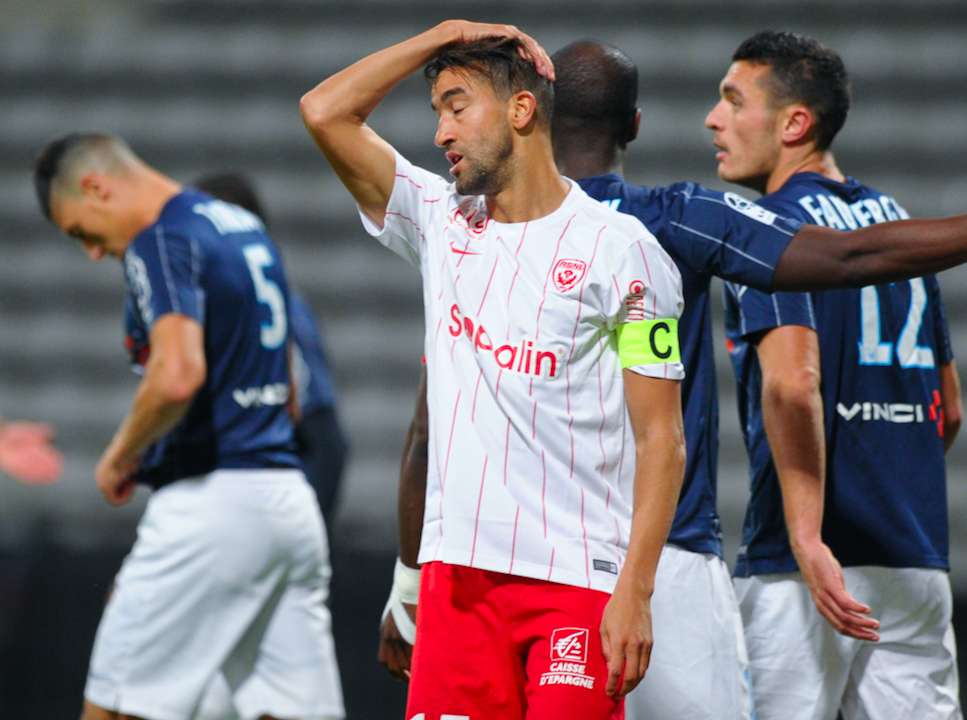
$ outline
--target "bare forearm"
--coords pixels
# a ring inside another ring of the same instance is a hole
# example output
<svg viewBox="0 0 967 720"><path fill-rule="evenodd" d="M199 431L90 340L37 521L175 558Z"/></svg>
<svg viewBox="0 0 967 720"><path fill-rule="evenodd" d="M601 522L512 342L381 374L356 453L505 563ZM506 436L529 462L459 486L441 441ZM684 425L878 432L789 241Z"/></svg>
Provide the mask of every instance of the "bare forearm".
<svg viewBox="0 0 967 720"><path fill-rule="evenodd" d="M811 225L804 225L781 257L775 273L774 288L784 290L802 290L873 285L930 274L967 262L967 214L944 219L900 221L873 225L846 233Z"/></svg>
<svg viewBox="0 0 967 720"><path fill-rule="evenodd" d="M962 423L963 413L963 404L959 376L955 362L952 360L940 367L940 377L943 418L943 436L945 452L949 451L953 445Z"/></svg>
<svg viewBox="0 0 967 720"><path fill-rule="evenodd" d="M428 467L428 440L427 376L425 367L421 373L414 416L407 434L401 464L398 501L399 544L399 557L404 564L412 568L417 567L424 517L427 473Z"/></svg>
<svg viewBox="0 0 967 720"><path fill-rule="evenodd" d="M147 374L139 387L129 412L120 425L112 441L119 455L132 460L138 457L148 447L173 429L187 412L191 404L191 399L174 399L158 387L156 381Z"/></svg>
<svg viewBox="0 0 967 720"><path fill-rule="evenodd" d="M327 123L343 121L361 125L394 86L424 65L445 45L460 38L452 23L444 22L414 37L368 56L328 78L303 96L301 105L307 128L317 139L324 134Z"/></svg>
<svg viewBox="0 0 967 720"><path fill-rule="evenodd" d="M822 401L817 386L791 390L766 383L763 392L763 419L778 477L782 495L784 513L790 541L794 550L801 546L821 539L824 498L825 451Z"/></svg>
<svg viewBox="0 0 967 720"><path fill-rule="evenodd" d="M653 436L641 444L636 454L636 468L633 512L627 557L618 582L622 584L632 583L638 591L645 593L649 598L654 588L654 581L660 554L670 532L681 490L685 463L685 446L683 436L679 433Z"/></svg>
<svg viewBox="0 0 967 720"><path fill-rule="evenodd" d="M408 432L402 460L398 501L399 541L399 556L403 563L410 567L417 567L424 515L427 467L427 450L426 437L421 436L412 426Z"/></svg>

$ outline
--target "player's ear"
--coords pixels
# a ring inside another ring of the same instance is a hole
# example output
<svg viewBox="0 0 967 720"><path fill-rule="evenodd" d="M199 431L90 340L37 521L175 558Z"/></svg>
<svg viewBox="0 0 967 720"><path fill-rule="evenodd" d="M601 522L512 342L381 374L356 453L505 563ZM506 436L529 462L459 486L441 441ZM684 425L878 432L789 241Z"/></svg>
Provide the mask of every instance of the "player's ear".
<svg viewBox="0 0 967 720"><path fill-rule="evenodd" d="M635 108L634 114L629 121L622 142L626 144L630 143L636 139L639 133L642 116L641 108Z"/></svg>
<svg viewBox="0 0 967 720"><path fill-rule="evenodd" d="M786 144L797 144L807 139L812 133L815 127L815 117L812 111L804 105L798 104L793 104L784 109L782 121L782 141Z"/></svg>
<svg viewBox="0 0 967 720"><path fill-rule="evenodd" d="M535 96L530 91L521 91L513 94L511 99L509 111L511 125L517 130L522 130L528 126L536 116L537 110L537 101Z"/></svg>
<svg viewBox="0 0 967 720"><path fill-rule="evenodd" d="M111 194L109 185L103 176L93 172L83 174L80 180L80 189L83 196L103 202L109 198Z"/></svg>

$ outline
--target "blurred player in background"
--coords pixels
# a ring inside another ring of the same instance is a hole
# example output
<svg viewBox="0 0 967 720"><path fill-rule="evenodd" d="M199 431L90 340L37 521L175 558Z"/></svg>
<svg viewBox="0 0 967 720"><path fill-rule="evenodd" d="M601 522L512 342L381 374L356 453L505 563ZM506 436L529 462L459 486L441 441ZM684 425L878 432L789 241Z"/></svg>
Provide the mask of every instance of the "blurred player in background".
<svg viewBox="0 0 967 720"><path fill-rule="evenodd" d="M294 451L292 425L285 406L289 397L287 286L280 259L260 220L249 212L181 186L142 162L119 137L92 133L68 135L49 142L36 161L34 180L41 209L62 231L79 240L92 261L111 256L123 262L130 301L147 342L142 379L131 409L96 467L97 486L113 506L129 502L138 481L155 488L139 526L138 539L123 566L97 632L85 693L84 720L121 717L176 720L192 716L210 679L222 671L232 690L234 704L243 717L342 717L342 706L327 611L322 600L327 586L327 550L321 518Z"/></svg>
<svg viewBox="0 0 967 720"><path fill-rule="evenodd" d="M21 421L8 421L0 418L0 471L27 485L42 485L54 483L60 478L63 470L63 457L52 445L53 429L44 423Z"/></svg>
<svg viewBox="0 0 967 720"><path fill-rule="evenodd" d="M890 284L810 294L766 294L732 282L726 286L727 336L739 386L740 417L750 457L752 489L736 571L736 583L749 646L756 713L763 720L832 720L841 708L844 718L960 718L951 608L944 453L959 429L962 403L937 279L927 276ZM894 199L841 173L829 147L845 121L850 103L847 73L839 56L813 39L792 33L762 32L741 43L720 86L722 98L705 121L714 136L720 177L766 194L759 202L770 211L844 231L908 216ZM835 634L815 610L831 604L800 559L808 547L840 560L845 569L830 567L860 601L873 607L882 622L875 645Z"/></svg>
<svg viewBox="0 0 967 720"><path fill-rule="evenodd" d="M449 21L409 40L369 56L323 82L302 99L306 126L358 203L367 231L422 270L424 284L431 468L419 560L423 562L418 630L406 717L539 718L581 717L588 720L621 717L622 698L643 676L651 648L650 596L659 555L673 517L684 460L681 423L677 321L681 308L680 279L670 259L638 221L602 206L557 173L550 139L552 66L536 42L512 27ZM439 117L435 140L450 160L453 183L412 165L369 128L364 121L392 87L426 63L433 105Z"/></svg>
<svg viewBox="0 0 967 720"><path fill-rule="evenodd" d="M348 443L337 413L335 392L323 342L313 313L307 302L296 292L289 292L289 327L293 350L292 366L295 391L294 397L298 407L295 429L299 456L308 481L315 491L328 528L332 527L332 517L337 504L348 451ZM236 173L219 173L201 177L189 184L219 199L238 205L255 214L268 226L268 219L253 182L243 175Z"/></svg>

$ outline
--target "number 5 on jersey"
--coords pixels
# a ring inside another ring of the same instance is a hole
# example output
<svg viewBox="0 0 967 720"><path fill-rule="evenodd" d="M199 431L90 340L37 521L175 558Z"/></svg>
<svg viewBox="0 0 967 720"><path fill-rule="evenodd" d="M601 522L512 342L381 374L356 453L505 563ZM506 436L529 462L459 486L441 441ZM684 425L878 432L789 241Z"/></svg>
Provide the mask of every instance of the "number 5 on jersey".
<svg viewBox="0 0 967 720"><path fill-rule="evenodd" d="M278 285L264 275L264 269L273 265L274 261L267 247L263 244L254 244L243 247L243 252L254 284L257 300L268 306L271 314L271 322L261 324L261 344L268 349L278 348L285 340L287 333L287 321L284 297Z"/></svg>

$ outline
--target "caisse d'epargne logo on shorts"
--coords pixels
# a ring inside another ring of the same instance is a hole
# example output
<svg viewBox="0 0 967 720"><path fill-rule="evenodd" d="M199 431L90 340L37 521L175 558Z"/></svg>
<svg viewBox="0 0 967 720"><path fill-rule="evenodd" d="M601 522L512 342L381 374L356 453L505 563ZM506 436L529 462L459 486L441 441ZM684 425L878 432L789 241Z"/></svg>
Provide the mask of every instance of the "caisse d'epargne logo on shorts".
<svg viewBox="0 0 967 720"><path fill-rule="evenodd" d="M595 678L586 674L587 654L589 632L588 628L559 628L552 631L550 642L550 656L549 671L541 675L540 685L565 685L593 689Z"/></svg>

